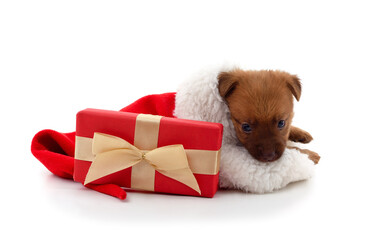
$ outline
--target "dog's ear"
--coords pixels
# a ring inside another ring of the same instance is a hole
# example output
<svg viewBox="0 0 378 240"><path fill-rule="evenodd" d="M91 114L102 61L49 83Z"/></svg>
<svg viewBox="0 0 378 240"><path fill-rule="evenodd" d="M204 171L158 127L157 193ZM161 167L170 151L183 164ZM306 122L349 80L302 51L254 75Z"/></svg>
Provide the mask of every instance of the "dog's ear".
<svg viewBox="0 0 378 240"><path fill-rule="evenodd" d="M220 72L218 76L218 81L219 85L218 86L219 92L221 97L226 98L230 95L238 84L238 80L237 79L232 73L228 72Z"/></svg>
<svg viewBox="0 0 378 240"><path fill-rule="evenodd" d="M289 79L287 81L287 85L290 90L296 99L298 102L301 96L301 83L299 78L295 75L291 75Z"/></svg>

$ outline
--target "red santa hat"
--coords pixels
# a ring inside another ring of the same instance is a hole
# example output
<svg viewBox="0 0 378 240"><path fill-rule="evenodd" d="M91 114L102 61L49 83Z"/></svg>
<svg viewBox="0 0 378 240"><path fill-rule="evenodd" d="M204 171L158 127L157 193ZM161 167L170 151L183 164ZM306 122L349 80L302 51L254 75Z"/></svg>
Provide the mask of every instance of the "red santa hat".
<svg viewBox="0 0 378 240"><path fill-rule="evenodd" d="M314 171L314 164L306 155L295 149L286 149L281 158L273 163L262 163L254 159L245 148L239 145L230 119L228 107L220 96L218 90L218 82L217 77L220 72L232 70L234 65L223 65L212 68L208 68L193 76L179 86L177 93L169 93L145 96L119 111L149 114L212 122L222 123L224 128L220 166L219 185L224 188L240 189L247 192L263 193L270 192L283 187L292 182L310 178ZM73 179L75 136L75 132L69 133L62 133L51 130L43 130L35 135L32 141L31 150L34 156L54 174L60 177ZM122 199L126 198L126 191L115 184L97 185L86 184L85 187Z"/></svg>

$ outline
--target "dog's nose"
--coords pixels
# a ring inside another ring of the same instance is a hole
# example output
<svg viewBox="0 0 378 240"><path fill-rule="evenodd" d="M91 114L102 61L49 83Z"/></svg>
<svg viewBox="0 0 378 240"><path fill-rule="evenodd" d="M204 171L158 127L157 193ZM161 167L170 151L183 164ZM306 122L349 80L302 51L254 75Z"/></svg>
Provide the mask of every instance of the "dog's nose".
<svg viewBox="0 0 378 240"><path fill-rule="evenodd" d="M265 149L261 146L258 147L260 158L263 161L270 161L274 160L276 156L276 151L275 153L274 149Z"/></svg>

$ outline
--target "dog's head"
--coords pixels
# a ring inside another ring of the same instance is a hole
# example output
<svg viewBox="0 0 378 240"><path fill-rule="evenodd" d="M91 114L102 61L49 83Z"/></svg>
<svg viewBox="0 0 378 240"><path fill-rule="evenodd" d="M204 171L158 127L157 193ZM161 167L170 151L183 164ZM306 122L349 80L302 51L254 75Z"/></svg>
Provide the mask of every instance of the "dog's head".
<svg viewBox="0 0 378 240"><path fill-rule="evenodd" d="M280 158L285 149L289 134L291 123L293 116L293 95L298 101L301 94L301 85L298 77L282 71L252 71L234 70L229 72L223 72L218 75L219 85L219 93L225 100L229 108L236 133L239 140L254 158L263 162L269 162L274 161Z"/></svg>

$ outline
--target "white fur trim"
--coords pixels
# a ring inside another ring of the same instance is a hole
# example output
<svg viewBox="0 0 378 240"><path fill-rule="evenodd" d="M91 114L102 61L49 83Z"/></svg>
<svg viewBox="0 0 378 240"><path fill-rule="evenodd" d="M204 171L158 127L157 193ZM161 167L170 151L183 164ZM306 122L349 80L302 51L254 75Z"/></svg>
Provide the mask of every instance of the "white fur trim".
<svg viewBox="0 0 378 240"><path fill-rule="evenodd" d="M179 86L176 96L176 102L174 115L179 118L221 123L224 127L220 168L220 187L225 188L240 189L247 192L261 193L270 192L274 190L282 188L291 182L307 179L313 175L314 169L314 163L307 156L294 149L286 149L281 158L275 162L269 163L261 163L253 158L244 147L238 146L238 142L230 116L229 109L219 94L218 89L218 81L217 77L220 72L229 71L237 67L233 65L226 64L221 66L211 67L203 70L190 78Z"/></svg>

